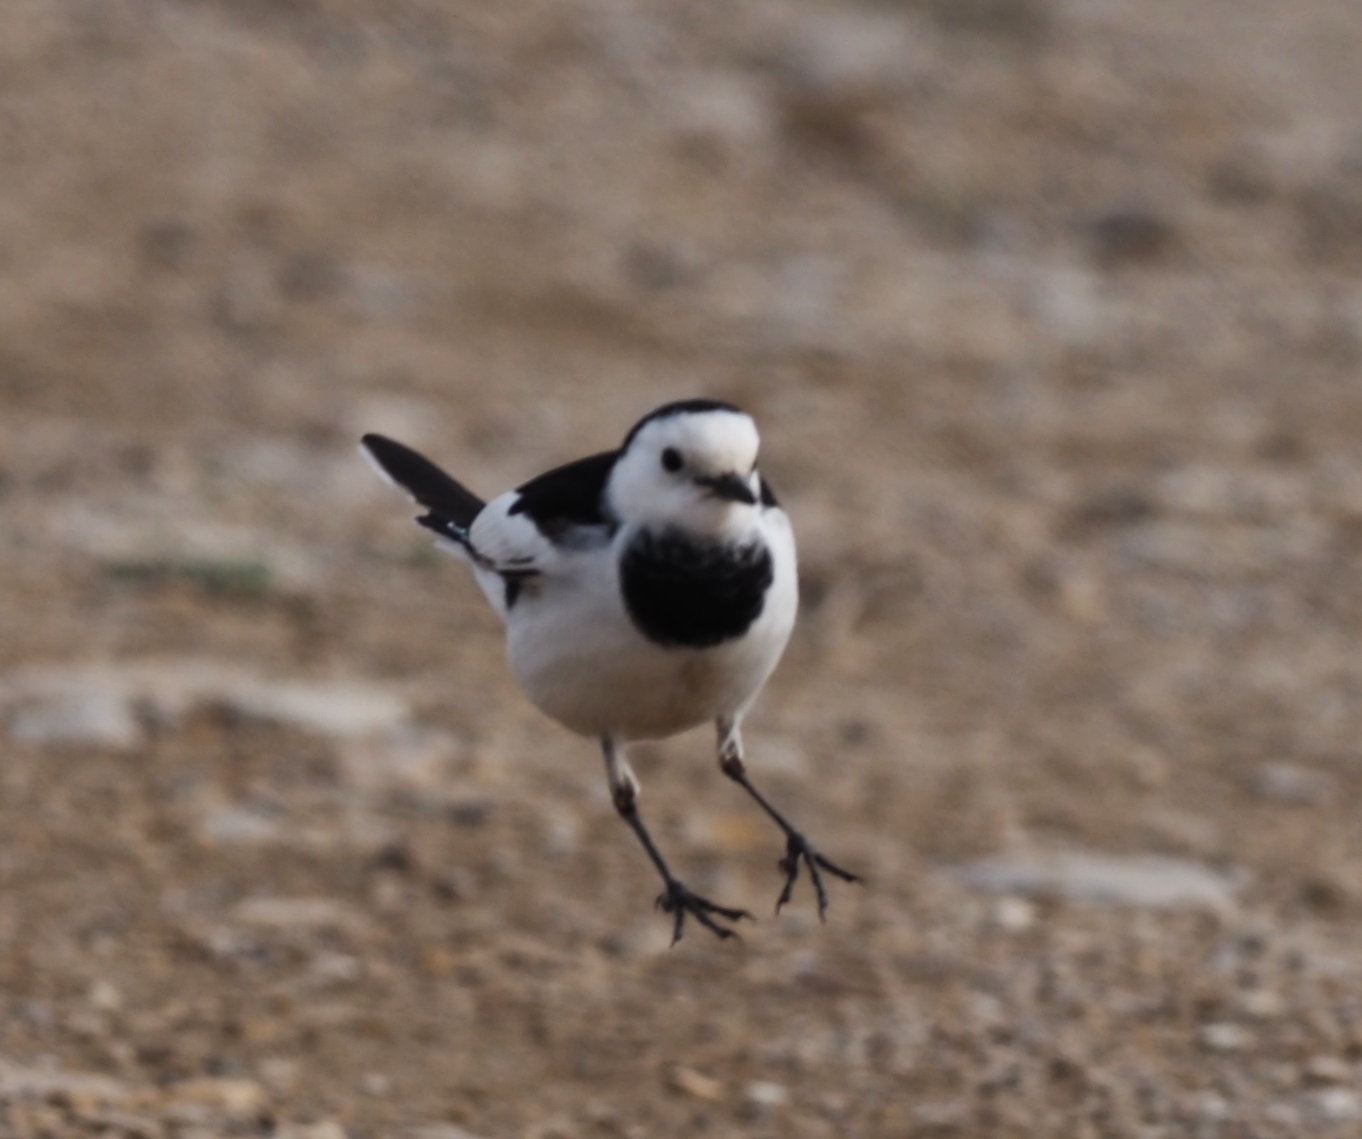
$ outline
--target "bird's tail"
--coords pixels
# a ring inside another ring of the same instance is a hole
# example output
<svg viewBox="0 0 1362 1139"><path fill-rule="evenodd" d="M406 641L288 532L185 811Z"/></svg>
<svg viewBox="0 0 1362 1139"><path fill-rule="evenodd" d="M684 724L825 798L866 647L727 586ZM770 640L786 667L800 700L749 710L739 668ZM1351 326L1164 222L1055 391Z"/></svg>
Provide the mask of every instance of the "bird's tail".
<svg viewBox="0 0 1362 1139"><path fill-rule="evenodd" d="M403 491L417 503L427 509L428 513L417 518L418 523L434 532L443 546L453 542L455 552L471 553L467 531L485 503L432 462L413 450L381 435L371 433L362 436L360 452L384 480Z"/></svg>

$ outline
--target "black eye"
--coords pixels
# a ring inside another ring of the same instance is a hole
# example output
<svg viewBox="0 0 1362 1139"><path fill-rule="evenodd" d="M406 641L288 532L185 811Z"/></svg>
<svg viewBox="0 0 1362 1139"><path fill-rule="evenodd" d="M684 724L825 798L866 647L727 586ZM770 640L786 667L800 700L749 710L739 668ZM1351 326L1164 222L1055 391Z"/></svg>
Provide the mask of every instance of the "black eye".
<svg viewBox="0 0 1362 1139"><path fill-rule="evenodd" d="M679 450L669 447L662 452L661 459L661 464L664 469L669 472L675 472L680 470L683 465L683 460Z"/></svg>

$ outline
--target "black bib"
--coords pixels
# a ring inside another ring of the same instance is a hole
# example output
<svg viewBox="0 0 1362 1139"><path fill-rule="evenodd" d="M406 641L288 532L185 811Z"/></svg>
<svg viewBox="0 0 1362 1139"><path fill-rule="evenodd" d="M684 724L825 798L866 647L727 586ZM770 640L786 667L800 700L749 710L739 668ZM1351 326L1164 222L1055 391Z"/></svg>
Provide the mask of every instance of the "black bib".
<svg viewBox="0 0 1362 1139"><path fill-rule="evenodd" d="M672 527L659 532L640 529L627 546L620 565L621 586L627 611L637 627L650 641L666 647L708 648L743 635L760 615L774 576L770 551L762 541L741 545L699 538Z"/></svg>

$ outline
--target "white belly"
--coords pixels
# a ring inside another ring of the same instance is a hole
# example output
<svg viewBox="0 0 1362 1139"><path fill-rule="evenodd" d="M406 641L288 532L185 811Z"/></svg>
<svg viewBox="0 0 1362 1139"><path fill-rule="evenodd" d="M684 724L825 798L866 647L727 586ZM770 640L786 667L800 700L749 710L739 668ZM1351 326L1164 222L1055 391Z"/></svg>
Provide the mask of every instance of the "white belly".
<svg viewBox="0 0 1362 1139"><path fill-rule="evenodd" d="M662 648L647 640L633 625L621 603L612 550L582 557L575 573L530 581L508 615L508 653L512 669L528 697L541 711L571 730L587 737L610 736L620 741L664 738L723 716L739 715L755 698L781 656L792 628L798 601L792 557L777 560L779 567L760 616L744 636L708 649Z"/></svg>

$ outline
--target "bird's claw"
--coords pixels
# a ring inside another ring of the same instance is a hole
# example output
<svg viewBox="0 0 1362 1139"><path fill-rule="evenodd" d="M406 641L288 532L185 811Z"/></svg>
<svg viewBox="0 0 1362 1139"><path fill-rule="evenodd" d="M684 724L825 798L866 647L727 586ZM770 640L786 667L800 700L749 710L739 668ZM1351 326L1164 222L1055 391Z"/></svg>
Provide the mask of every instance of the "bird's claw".
<svg viewBox="0 0 1362 1139"><path fill-rule="evenodd" d="M807 866L815 888L820 920L825 920L825 913L829 903L820 868L847 882L858 883L864 881L861 877L838 866L819 853L805 837L797 832L791 832L788 836L786 856L778 862L778 867L787 877L775 908L777 915L791 898L793 889L798 877L801 863Z"/></svg>
<svg viewBox="0 0 1362 1139"><path fill-rule="evenodd" d="M674 930L671 944L675 945L681 938L686 913L690 913L704 926L721 939L737 937L736 931L718 923L711 914L730 922L736 922L743 919L753 920L751 914L744 910L719 905L693 892L680 881L671 879L656 900L657 906L666 913L674 915Z"/></svg>

